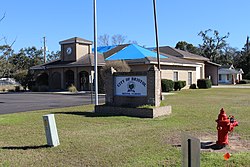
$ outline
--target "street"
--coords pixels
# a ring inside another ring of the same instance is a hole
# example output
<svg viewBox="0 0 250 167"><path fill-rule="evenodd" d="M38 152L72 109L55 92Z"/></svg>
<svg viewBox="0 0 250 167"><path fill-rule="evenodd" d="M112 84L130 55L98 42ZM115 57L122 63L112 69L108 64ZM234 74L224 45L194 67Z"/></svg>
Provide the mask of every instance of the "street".
<svg viewBox="0 0 250 167"><path fill-rule="evenodd" d="M6 114L13 113L30 111L46 109L59 108L64 107L75 106L91 104L91 95L89 94L79 94L75 95L69 94L65 95L65 94L43 93L34 93L27 92L23 93L0 93L0 114ZM104 103L105 96L103 95L99 95L99 103ZM94 96L93 98L93 104L94 102Z"/></svg>

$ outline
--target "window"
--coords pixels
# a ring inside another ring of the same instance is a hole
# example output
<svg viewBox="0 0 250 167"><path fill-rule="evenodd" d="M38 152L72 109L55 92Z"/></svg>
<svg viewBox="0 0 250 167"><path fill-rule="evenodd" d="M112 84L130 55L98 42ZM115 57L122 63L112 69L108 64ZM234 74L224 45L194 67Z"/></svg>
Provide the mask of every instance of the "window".
<svg viewBox="0 0 250 167"><path fill-rule="evenodd" d="M188 85L191 85L192 83L192 72L188 72Z"/></svg>
<svg viewBox="0 0 250 167"><path fill-rule="evenodd" d="M219 80L222 80L222 77L220 73L219 76Z"/></svg>
<svg viewBox="0 0 250 167"><path fill-rule="evenodd" d="M176 81L178 81L178 72L174 72L174 76L173 80Z"/></svg>
<svg viewBox="0 0 250 167"><path fill-rule="evenodd" d="M229 80L229 74L227 74L227 80Z"/></svg>

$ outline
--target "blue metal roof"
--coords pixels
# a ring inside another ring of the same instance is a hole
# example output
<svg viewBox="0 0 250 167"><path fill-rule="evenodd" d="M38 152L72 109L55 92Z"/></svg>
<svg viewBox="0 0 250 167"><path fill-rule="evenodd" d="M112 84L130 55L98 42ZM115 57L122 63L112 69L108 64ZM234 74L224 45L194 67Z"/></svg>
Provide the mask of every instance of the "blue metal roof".
<svg viewBox="0 0 250 167"><path fill-rule="evenodd" d="M115 45L111 46L103 46L97 47L97 52L100 53L104 53L116 47L118 45ZM93 53L94 52L94 48L92 48Z"/></svg>
<svg viewBox="0 0 250 167"><path fill-rule="evenodd" d="M118 60L139 59L147 57L152 57L157 58L157 53L149 50L140 46L139 46L135 44L131 44L116 53L105 59L108 60ZM160 58L169 58L166 56L160 55Z"/></svg>

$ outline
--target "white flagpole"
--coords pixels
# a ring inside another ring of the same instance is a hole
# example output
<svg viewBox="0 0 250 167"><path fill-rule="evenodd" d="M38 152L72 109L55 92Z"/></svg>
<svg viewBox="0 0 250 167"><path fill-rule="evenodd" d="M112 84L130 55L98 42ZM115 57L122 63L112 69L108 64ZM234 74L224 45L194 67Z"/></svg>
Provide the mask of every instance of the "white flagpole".
<svg viewBox="0 0 250 167"><path fill-rule="evenodd" d="M97 55L97 20L96 16L97 18L96 13L96 0L93 0L94 4L93 3L94 9L94 63L95 79L95 105L98 105L98 71L97 64L98 66L97 58L98 60Z"/></svg>
<svg viewBox="0 0 250 167"><path fill-rule="evenodd" d="M161 70L160 67L160 60L159 51L159 47L158 32L157 20L157 16L156 12L157 14L156 7L156 0L153 0L154 13L154 17L155 29L155 33L156 45L157 57L158 67L157 65L159 72Z"/></svg>

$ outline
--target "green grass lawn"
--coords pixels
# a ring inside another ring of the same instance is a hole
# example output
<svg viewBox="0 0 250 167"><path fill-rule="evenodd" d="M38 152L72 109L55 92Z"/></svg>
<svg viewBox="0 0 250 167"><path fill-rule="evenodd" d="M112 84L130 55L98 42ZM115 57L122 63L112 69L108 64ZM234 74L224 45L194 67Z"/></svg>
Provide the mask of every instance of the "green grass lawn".
<svg viewBox="0 0 250 167"><path fill-rule="evenodd" d="M216 139L217 132L215 119L217 119L219 111L222 107L226 110L227 114L232 114L239 121L240 125L234 129L233 135L238 136L248 144L250 141L250 89L218 89L200 90L182 90L173 95L166 96L163 104L172 106L172 115L153 119L145 119L121 116L107 117L98 116L92 113L93 107L92 105L22 113L4 115L0 115L0 166L134 166L168 166L181 166L181 148L175 146L180 145L180 136L183 131L197 137L212 137ZM223 158L224 151L216 152L202 151L201 156L201 166L205 167L226 166L245 167L250 165L250 153L244 149L233 150L231 158L226 162ZM46 142L43 124L42 115L54 113L55 115L60 141L60 146L53 148L45 148ZM250 150L249 145L244 146Z"/></svg>

